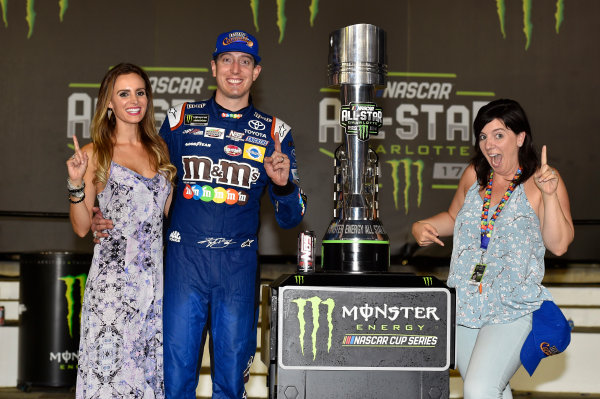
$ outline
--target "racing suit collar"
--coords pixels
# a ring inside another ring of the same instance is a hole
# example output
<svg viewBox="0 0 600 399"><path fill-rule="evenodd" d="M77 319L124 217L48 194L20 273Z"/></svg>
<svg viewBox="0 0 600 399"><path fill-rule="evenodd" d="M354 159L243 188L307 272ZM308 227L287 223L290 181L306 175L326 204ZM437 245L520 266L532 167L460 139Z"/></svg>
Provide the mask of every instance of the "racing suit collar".
<svg viewBox="0 0 600 399"><path fill-rule="evenodd" d="M248 101L248 106L242 108L238 110L230 110L224 107L217 103L215 98L216 94L216 90L212 95L211 99L214 103L218 112L234 113L241 114L245 114L249 109L253 107L252 97L251 93L249 96Z"/></svg>

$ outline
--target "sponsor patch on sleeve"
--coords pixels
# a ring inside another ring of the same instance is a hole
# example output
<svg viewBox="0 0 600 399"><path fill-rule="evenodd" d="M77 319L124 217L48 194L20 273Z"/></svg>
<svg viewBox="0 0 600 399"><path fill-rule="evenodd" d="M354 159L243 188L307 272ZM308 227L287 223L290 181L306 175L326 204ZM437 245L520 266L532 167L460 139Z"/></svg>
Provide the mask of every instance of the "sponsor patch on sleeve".
<svg viewBox="0 0 600 399"><path fill-rule="evenodd" d="M183 120L184 112L182 112L186 103L182 103L170 108L167 112L167 115L169 122L170 127L172 131L178 128L182 124Z"/></svg>
<svg viewBox="0 0 600 399"><path fill-rule="evenodd" d="M281 120L276 118L274 118L274 123L272 124L272 128L271 135L274 140L275 136L276 133L279 137L280 142L283 142L284 139L288 133L291 129L291 127Z"/></svg>
<svg viewBox="0 0 600 399"><path fill-rule="evenodd" d="M297 168L293 168L292 167L291 172L294 182L299 183L300 179L299 180L298 170Z"/></svg>

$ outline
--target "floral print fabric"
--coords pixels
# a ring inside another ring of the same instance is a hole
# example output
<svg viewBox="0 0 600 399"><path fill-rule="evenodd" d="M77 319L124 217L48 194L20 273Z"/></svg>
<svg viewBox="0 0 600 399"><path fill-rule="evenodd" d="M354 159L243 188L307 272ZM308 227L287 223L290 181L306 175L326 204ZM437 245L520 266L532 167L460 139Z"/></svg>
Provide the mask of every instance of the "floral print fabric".
<svg viewBox="0 0 600 399"><path fill-rule="evenodd" d="M549 291L541 285L545 270L544 260L545 248L542 239L539 220L528 200L522 185L517 187L496 222L487 251L480 248L480 232L481 212L483 201L478 192L479 187L476 181L468 192L463 206L457 215L454 228L453 249L447 285L456 289L457 301L457 324L473 328L479 328L487 324L507 323L515 320L538 309L542 301L552 299ZM486 268L480 284L470 281L475 267L479 263L485 264Z"/></svg>
<svg viewBox="0 0 600 399"><path fill-rule="evenodd" d="M105 218L112 219L114 226L94 249L94 254L86 285L81 320L81 331L76 398L134 398L155 399L164 398L163 368L162 321L163 289L162 221L164 206L171 187L160 173L153 178L147 178L113 162L106 186L98 196L100 207Z"/></svg>

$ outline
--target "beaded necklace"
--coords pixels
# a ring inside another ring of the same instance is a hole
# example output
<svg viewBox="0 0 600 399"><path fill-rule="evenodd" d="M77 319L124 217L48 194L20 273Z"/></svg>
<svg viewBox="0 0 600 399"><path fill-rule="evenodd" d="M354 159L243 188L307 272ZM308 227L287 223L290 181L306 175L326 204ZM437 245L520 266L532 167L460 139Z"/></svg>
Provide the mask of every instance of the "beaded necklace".
<svg viewBox="0 0 600 399"><path fill-rule="evenodd" d="M480 248L487 249L494 227L495 222L503 209L514 190L516 186L516 183L522 173L520 166L509 185L505 193L488 223L488 214L490 206L493 180L493 169L490 173L490 176L486 188L482 210L481 221L481 243Z"/></svg>

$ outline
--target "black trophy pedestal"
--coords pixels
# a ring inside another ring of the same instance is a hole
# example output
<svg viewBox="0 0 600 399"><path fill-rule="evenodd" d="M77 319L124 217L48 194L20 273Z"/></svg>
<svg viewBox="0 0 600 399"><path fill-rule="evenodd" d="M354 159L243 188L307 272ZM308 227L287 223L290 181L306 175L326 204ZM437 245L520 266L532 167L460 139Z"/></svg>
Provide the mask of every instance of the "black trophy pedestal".
<svg viewBox="0 0 600 399"><path fill-rule="evenodd" d="M396 273L366 274L317 273L304 275L283 275L270 287L269 392L271 398L411 398L449 398L449 369L454 367L455 292L435 278Z"/></svg>

